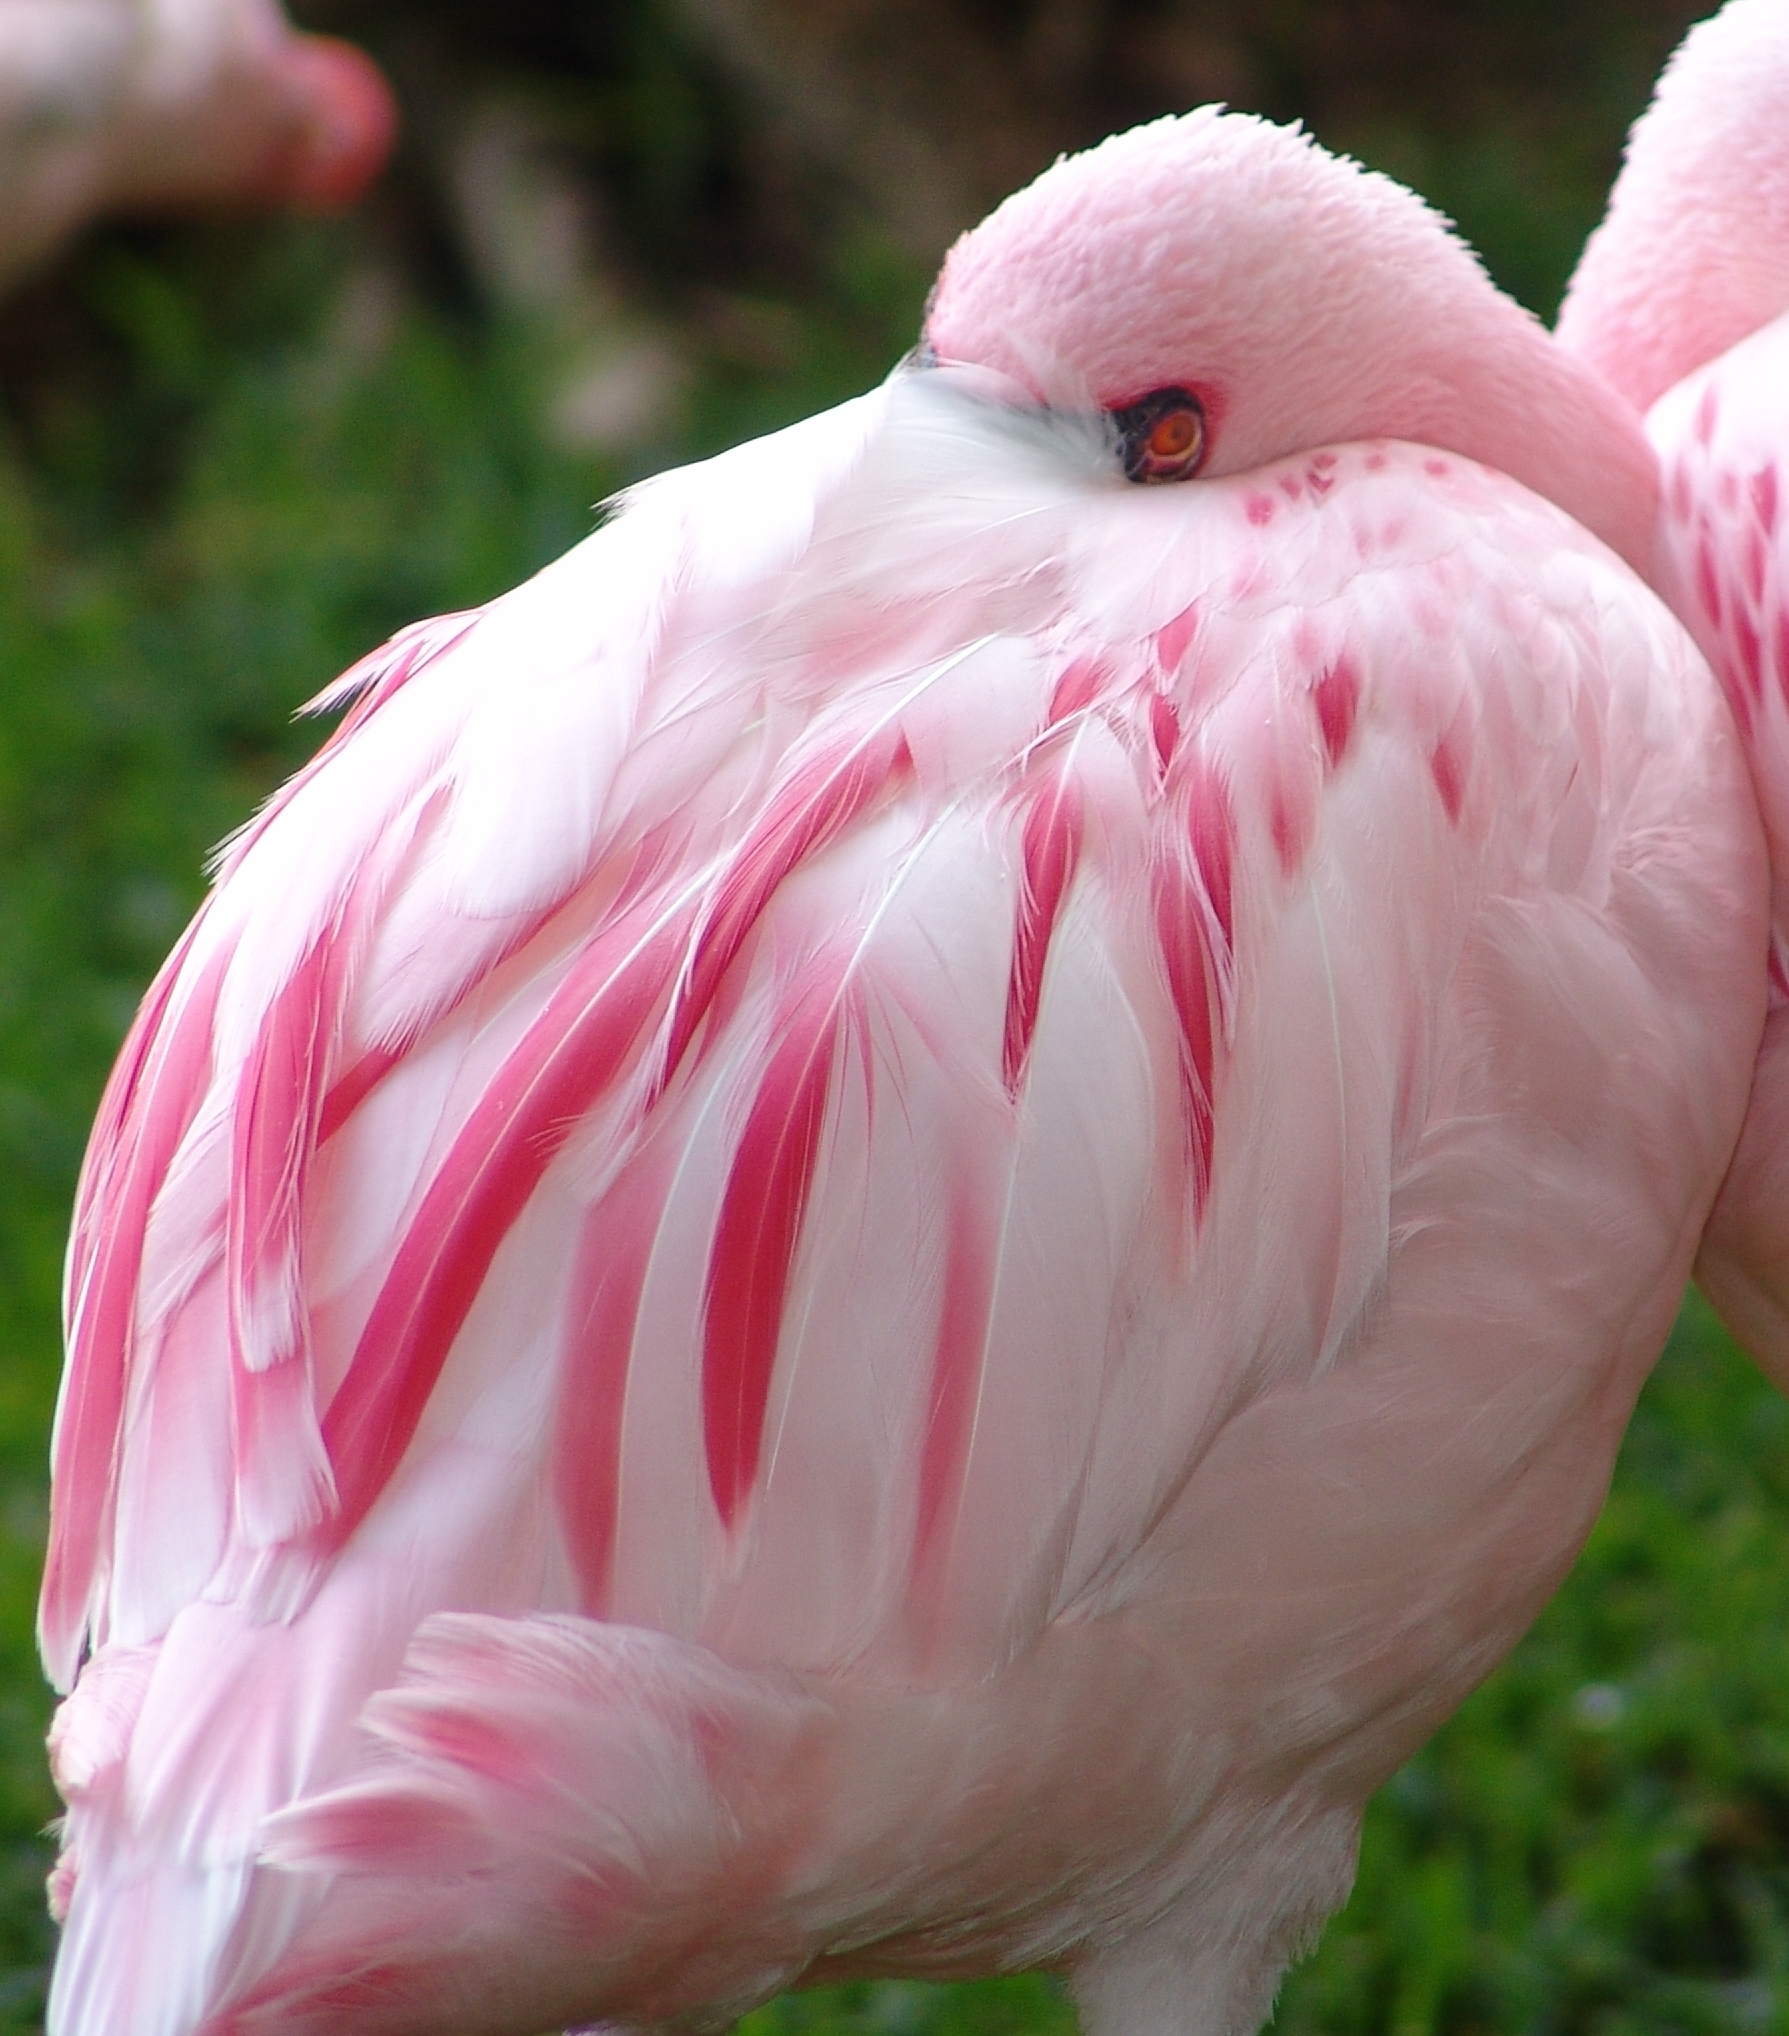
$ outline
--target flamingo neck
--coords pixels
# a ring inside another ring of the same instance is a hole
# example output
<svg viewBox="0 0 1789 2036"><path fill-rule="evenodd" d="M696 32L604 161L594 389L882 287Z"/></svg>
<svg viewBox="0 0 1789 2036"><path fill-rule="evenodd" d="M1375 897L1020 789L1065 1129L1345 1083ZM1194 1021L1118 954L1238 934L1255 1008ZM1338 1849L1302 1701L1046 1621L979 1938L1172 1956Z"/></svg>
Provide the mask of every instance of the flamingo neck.
<svg viewBox="0 0 1789 2036"><path fill-rule="evenodd" d="M1486 343L1449 414L1398 429L1397 435L1455 449L1506 474L1551 501L1604 542L1650 583L1654 575L1659 486L1657 459L1634 412L1585 365L1562 350L1512 304L1496 345Z"/></svg>
<svg viewBox="0 0 1789 2036"><path fill-rule="evenodd" d="M1686 376L1789 309L1789 10L1779 0L1735 0L1691 32L1660 78L1652 104L1633 128L1607 215L1586 246L1559 316L1557 336L1641 413Z"/></svg>

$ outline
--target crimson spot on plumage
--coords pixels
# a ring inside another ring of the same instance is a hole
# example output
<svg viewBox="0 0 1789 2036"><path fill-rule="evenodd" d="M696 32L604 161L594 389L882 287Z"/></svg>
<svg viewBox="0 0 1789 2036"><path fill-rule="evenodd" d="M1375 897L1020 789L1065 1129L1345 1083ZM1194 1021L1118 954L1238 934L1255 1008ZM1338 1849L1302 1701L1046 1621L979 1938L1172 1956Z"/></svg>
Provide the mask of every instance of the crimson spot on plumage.
<svg viewBox="0 0 1789 2036"><path fill-rule="evenodd" d="M1437 745L1430 758L1431 773L1448 820L1456 825L1459 820L1464 792L1465 770L1454 736L1450 733Z"/></svg>
<svg viewBox="0 0 1789 2036"><path fill-rule="evenodd" d="M1360 683L1358 674L1349 660L1343 655L1326 669L1313 688L1313 698L1329 765L1332 769L1339 765L1346 751L1352 732L1359 697Z"/></svg>
<svg viewBox="0 0 1789 2036"><path fill-rule="evenodd" d="M1748 534L1744 564L1744 580L1747 593L1754 605L1761 603L1765 596L1765 585L1770 562L1769 549L1762 531L1755 527Z"/></svg>
<svg viewBox="0 0 1789 2036"><path fill-rule="evenodd" d="M1200 620L1199 605L1191 602L1155 633L1153 641L1158 662L1163 673L1172 673L1178 670L1197 635Z"/></svg>
<svg viewBox="0 0 1789 2036"><path fill-rule="evenodd" d="M1762 645L1759 633L1753 626L1742 608L1736 607L1733 616L1734 631L1742 674L1751 693L1756 696L1762 692Z"/></svg>
<svg viewBox="0 0 1789 2036"><path fill-rule="evenodd" d="M1720 627L1722 616L1721 595L1710 534L1704 526L1696 558L1697 593L1705 613L1716 628Z"/></svg>

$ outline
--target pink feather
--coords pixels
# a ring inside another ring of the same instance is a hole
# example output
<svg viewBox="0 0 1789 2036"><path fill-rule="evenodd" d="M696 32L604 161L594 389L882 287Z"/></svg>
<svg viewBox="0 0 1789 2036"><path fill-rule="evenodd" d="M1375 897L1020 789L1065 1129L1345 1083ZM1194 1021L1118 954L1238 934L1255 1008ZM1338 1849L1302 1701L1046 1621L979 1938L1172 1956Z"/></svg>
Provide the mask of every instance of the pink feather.
<svg viewBox="0 0 1789 2036"><path fill-rule="evenodd" d="M731 1528L756 1477L770 1382L803 1219L813 1182L842 1018L835 984L822 964L813 967L812 979L774 1020L776 1040L736 1150L716 1224L704 1299L703 1374L703 1431L710 1485L722 1523Z"/></svg>

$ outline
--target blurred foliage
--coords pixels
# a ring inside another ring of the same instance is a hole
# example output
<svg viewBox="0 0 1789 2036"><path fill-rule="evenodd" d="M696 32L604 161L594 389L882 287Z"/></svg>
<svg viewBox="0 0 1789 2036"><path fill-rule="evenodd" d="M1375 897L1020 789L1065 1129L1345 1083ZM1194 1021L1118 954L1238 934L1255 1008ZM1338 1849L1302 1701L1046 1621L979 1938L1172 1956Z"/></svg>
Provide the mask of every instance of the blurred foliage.
<svg viewBox="0 0 1789 2036"><path fill-rule="evenodd" d="M1327 143L1401 176L1456 218L1502 284L1548 317L1616 166L1622 134L1699 0L946 0L510 0L294 0L300 19L361 37L381 55L423 117L413 119L387 202L435 225L436 248L449 244L451 121L441 111L492 91L518 87L549 106L558 142L600 188L617 259L664 302L702 286L773 282L809 295L840 232L890 232L913 261L930 268L947 238L1055 157L1117 128L1212 99L1309 126ZM932 202L916 211L913 185L924 181Z"/></svg>
<svg viewBox="0 0 1789 2036"><path fill-rule="evenodd" d="M808 412L872 381L914 336L927 269L883 228L873 178L855 187L795 141L767 141L750 95L681 12L643 0L608 7L320 2L311 13L368 33L406 83L412 154L368 214L345 224L109 230L0 316L0 2029L36 2027L51 1936L39 1893L53 1803L38 1749L47 1709L30 1642L62 1235L86 1122L136 996L201 893L204 856L316 742L292 709L393 626L495 594L588 529L592 504L649 463L694 455ZM1692 1304L1635 1420L1610 1503L1582 1564L1522 1650L1372 1805L1356 1896L1285 1990L1277 2027L1291 2035L1789 2031L1789 1412ZM1461 219L1506 282L1546 309L1599 202L1621 130L1682 18L1668 8L1275 4L1093 9L1095 51L1081 88L1038 91L1037 132L1082 140L1084 129L1214 90L1290 117L1418 184ZM543 394L561 363L551 309L498 301L468 251L453 178L454 109L491 78L528 95L594 195L604 256L672 334L688 370L654 446L598 457L543 428ZM749 2018L746 2036L1068 2036L1073 2017L1055 1980L1034 1976L953 1988L873 1984L789 1997ZM1037 11L985 2L963 18L1021 69Z"/></svg>

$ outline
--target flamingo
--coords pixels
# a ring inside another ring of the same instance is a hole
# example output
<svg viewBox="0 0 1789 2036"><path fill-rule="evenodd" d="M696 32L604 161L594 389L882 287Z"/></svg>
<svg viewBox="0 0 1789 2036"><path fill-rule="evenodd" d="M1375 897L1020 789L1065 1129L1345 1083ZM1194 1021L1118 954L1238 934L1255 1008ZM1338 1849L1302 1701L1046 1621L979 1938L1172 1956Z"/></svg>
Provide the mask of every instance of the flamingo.
<svg viewBox="0 0 1789 2036"><path fill-rule="evenodd" d="M347 42L294 32L273 0L0 0L0 284L9 283L44 259L80 225L102 212L250 202L328 210L350 203L376 174L390 149L395 117L390 91L373 61Z"/></svg>
<svg viewBox="0 0 1789 2036"><path fill-rule="evenodd" d="M322 697L347 715L321 752L224 851L213 892L150 991L104 1098L77 1199L41 1644L58 1686L55 2036L533 2031L596 2022L714 2027L796 1980L1062 1969L1092 2036L1254 2029L1287 1962L1348 1890L1363 1801L1516 1641L1582 1544L1738 1135L1766 1002L1766 852L1732 715L1686 633L1640 579L1656 513L1654 461L1628 408L1510 301L1417 198L1281 127L1207 107L1061 161L953 248L913 355L877 390L787 431L633 488L595 536L490 607L407 629Z"/></svg>
<svg viewBox="0 0 1789 2036"><path fill-rule="evenodd" d="M1558 339L1595 368L1643 417L1666 479L1657 536L1656 580L1720 677L1747 748L1770 848L1773 882L1771 1005L1742 1140L1698 1259L1697 1278L1738 1338L1780 1388L1789 1392L1789 9L1779 0L1736 0L1690 32L1662 75L1652 104L1635 125L1605 219L1587 245L1558 318Z"/></svg>

